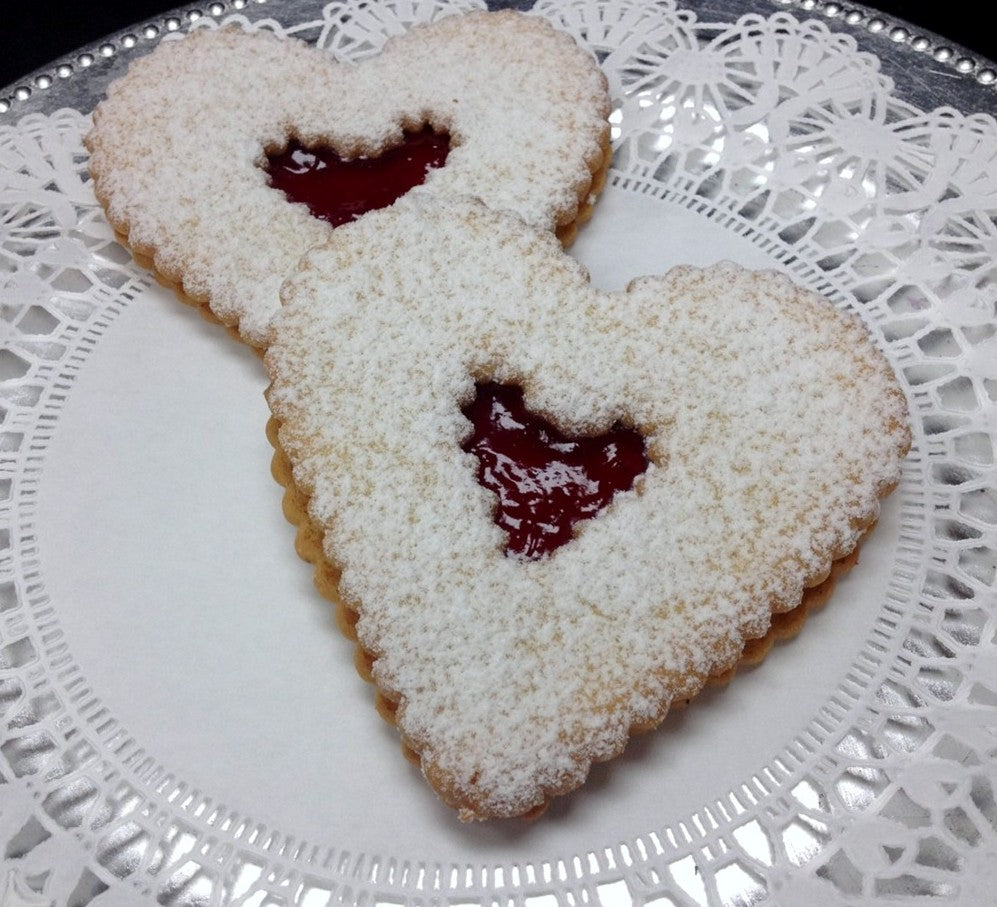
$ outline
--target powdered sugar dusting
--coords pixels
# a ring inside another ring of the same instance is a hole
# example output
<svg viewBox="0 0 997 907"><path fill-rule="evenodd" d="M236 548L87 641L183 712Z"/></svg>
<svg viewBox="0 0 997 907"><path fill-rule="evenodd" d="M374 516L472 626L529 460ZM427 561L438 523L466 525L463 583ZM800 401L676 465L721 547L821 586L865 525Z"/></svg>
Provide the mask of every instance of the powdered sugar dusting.
<svg viewBox="0 0 997 907"><path fill-rule="evenodd" d="M851 549L877 513L879 497L895 485L909 441L904 396L861 324L781 276L725 264L634 281L626 293L599 293L551 236L470 202L443 203L415 191L392 207L337 231L329 245L311 253L283 291L284 304L266 360L274 382L268 396L298 485L310 496L310 515L325 531L325 555L343 568L340 595L360 612L359 639L376 657L375 680L401 703L398 722L435 787L468 818L518 814L582 782L590 762L620 752L633 725L659 720L672 700L694 693L704 677L737 659L745 638L763 633L773 612L798 604L805 583ZM503 534L491 519L492 496L476 483L474 459L459 448L470 427L460 412L480 378L523 385L527 404L568 431L603 431L619 419L644 433L652 462L646 474L550 557L529 563L505 556Z"/></svg>
<svg viewBox="0 0 997 907"><path fill-rule="evenodd" d="M96 189L111 219L137 251L154 256L157 268L256 345L265 345L270 318L278 307L278 284L307 249L329 238L332 228L270 187L263 167L265 151L285 147L290 138L327 144L346 157L376 153L401 139L403 128L427 124L450 133L452 149L446 166L430 174L427 184L433 192L473 195L547 229L574 220L601 161L609 107L606 83L592 56L540 18L508 11L451 16L390 41L380 56L356 65L341 64L299 41L231 28L197 31L182 40L167 42L133 65L95 112L95 127L88 138Z"/></svg>

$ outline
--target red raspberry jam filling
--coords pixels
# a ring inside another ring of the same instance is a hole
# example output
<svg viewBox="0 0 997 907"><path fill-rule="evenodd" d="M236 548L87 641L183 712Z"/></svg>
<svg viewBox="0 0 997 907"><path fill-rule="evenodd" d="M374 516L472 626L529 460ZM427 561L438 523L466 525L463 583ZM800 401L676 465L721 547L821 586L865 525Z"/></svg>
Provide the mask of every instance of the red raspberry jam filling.
<svg viewBox="0 0 997 907"><path fill-rule="evenodd" d="M572 438L526 409L521 388L491 383L478 384L476 398L461 411L474 427L471 435L462 445L462 449L475 454L479 460L478 479L481 485L497 494L496 523L508 533L507 553L527 559L540 559L571 540L574 523L596 516L619 491L630 489L637 477L646 471L649 462L643 437L636 431L617 424L602 436Z"/></svg>
<svg viewBox="0 0 997 907"><path fill-rule="evenodd" d="M413 188L423 183L428 170L444 166L450 147L449 136L437 134L427 127L420 132L406 133L401 145L389 149L377 157L345 160L329 148L319 147L309 148L294 140L282 153L268 155L266 167L273 187L283 192L291 201L307 204L312 215L336 226L352 221L369 211L386 207Z"/></svg>

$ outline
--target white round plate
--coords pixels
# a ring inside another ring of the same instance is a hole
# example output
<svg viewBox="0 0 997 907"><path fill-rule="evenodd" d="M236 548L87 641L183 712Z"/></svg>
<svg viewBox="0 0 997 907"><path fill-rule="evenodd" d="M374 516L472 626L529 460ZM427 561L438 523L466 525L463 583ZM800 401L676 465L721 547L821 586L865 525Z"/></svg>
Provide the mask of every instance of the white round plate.
<svg viewBox="0 0 997 907"><path fill-rule="evenodd" d="M542 0L532 9L594 50L611 82L614 167L594 217L571 251L606 289L683 262L704 265L723 259L782 271L860 316L895 367L910 400L915 444L860 562L798 636L632 745L536 822L461 825L401 755L395 730L383 722L306 564L298 560L270 471L260 358L164 289L117 242L92 194L82 142L94 97L18 114L15 103L0 126L0 883L0 905L423 905L654 905L987 904L997 878L997 123L969 108L918 104L844 26L765 2L724 4L625 0ZM343 1L210 10L190 27L214 27L231 20L308 40L345 59L361 59L413 24L476 5L470 0ZM904 45L912 68L931 49Z"/></svg>

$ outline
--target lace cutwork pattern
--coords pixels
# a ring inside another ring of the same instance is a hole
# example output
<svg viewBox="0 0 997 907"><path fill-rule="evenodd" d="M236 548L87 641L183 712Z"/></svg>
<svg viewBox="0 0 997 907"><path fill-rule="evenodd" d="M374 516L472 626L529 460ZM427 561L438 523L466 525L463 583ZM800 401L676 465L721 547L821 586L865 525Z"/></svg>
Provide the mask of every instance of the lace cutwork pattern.
<svg viewBox="0 0 997 907"><path fill-rule="evenodd" d="M893 361L911 399L916 441L901 488L901 526L893 575L876 624L855 663L810 728L735 791L721 792L693 816L590 852L525 865L420 864L395 855L311 847L220 806L147 756L110 715L74 664L41 572L34 517L48 443L73 383L107 324L150 280L116 241L92 195L81 141L89 117L73 110L30 116L0 131L0 326L0 837L7 861L0 875L0 904L130 904L138 894L167 904L300 905L444 900L469 904L622 904L699 905L909 902L972 905L987 903L997 882L997 451L997 123L948 108L923 111L897 99L876 60L850 38L785 12L710 23L671 1L540 0L535 10L595 50L615 96L613 184L683 205L763 245L801 280L861 314ZM313 22L237 21L314 41L344 59L375 54L388 36L470 2L336 0Z"/></svg>

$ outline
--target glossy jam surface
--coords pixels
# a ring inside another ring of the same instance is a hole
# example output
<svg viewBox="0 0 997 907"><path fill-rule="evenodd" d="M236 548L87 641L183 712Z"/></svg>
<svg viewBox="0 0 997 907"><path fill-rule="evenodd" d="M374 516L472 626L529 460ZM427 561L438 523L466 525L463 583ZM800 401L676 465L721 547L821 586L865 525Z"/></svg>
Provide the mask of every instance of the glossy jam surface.
<svg viewBox="0 0 997 907"><path fill-rule="evenodd" d="M354 220L366 212L386 207L413 188L423 183L428 170L444 166L450 147L449 137L426 128L416 133L406 133L402 144L388 150L378 157L344 160L331 149L319 147L310 148L293 141L284 152L267 156L267 169L272 187L283 191L291 201L305 203L313 215L337 226Z"/></svg>
<svg viewBox="0 0 997 907"><path fill-rule="evenodd" d="M478 481L498 496L495 520L508 534L507 554L538 560L572 539L572 526L599 513L617 492L630 489L637 477L647 470L648 460L644 438L636 431L617 424L601 436L571 438L526 409L521 388L486 382L477 386L476 398L461 411L473 425L473 432L461 448L478 456Z"/></svg>

